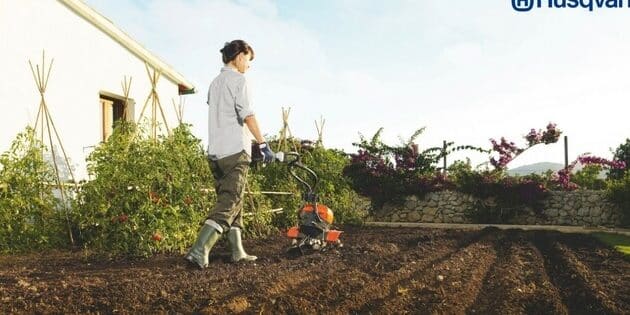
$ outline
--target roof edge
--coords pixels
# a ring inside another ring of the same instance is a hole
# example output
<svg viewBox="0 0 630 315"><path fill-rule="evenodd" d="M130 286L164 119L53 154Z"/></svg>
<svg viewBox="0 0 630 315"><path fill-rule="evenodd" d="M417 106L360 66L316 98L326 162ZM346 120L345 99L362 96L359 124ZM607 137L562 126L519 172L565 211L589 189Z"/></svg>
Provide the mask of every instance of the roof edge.
<svg viewBox="0 0 630 315"><path fill-rule="evenodd" d="M178 85L178 90L180 94L188 94L195 93L195 88L193 84L187 80L179 73L141 45L105 17L80 0L57 0L79 15L127 49L139 58L147 63L160 72L165 76Z"/></svg>

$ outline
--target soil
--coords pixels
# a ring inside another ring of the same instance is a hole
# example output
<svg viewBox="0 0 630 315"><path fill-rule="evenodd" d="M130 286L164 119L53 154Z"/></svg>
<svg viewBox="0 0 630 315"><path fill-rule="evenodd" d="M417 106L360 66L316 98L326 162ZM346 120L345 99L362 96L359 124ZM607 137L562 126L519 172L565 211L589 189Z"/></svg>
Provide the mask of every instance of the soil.
<svg viewBox="0 0 630 315"><path fill-rule="evenodd" d="M404 228L344 227L343 248L301 255L287 254L288 240L281 233L264 240L244 240L248 253L260 256L256 263L230 263L225 243L218 244L210 255L211 265L206 271L192 267L179 255L158 255L145 259L107 261L87 257L81 252L60 252L37 254L0 256L0 313L140 313L144 314L177 313L226 314L233 313L256 314L609 314L630 314L630 260L590 236L544 231L501 230L490 228L479 231Z"/></svg>

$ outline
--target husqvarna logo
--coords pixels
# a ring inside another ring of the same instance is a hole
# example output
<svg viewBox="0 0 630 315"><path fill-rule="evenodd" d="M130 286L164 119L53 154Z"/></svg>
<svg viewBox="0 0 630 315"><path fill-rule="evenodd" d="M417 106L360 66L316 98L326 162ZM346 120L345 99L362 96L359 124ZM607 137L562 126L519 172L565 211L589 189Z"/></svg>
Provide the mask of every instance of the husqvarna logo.
<svg viewBox="0 0 630 315"><path fill-rule="evenodd" d="M521 12L525 12L529 11L533 9L535 0L511 0L512 2L512 7L517 11Z"/></svg>
<svg viewBox="0 0 630 315"><path fill-rule="evenodd" d="M547 8L552 9L586 9L592 12L592 11L601 9L630 8L630 0L625 1L623 0L510 0L515 11L522 12L527 12L533 9Z"/></svg>

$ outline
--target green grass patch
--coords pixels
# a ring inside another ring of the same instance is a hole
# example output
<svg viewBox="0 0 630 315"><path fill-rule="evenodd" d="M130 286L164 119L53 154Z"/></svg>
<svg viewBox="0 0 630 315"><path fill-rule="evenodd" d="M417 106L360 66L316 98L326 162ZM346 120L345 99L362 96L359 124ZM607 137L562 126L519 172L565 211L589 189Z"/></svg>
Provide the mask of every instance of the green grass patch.
<svg viewBox="0 0 630 315"><path fill-rule="evenodd" d="M594 238L595 237L604 243L609 245L613 247L618 251L624 254L625 256L630 258L630 236L623 235L619 234L605 233L593 233Z"/></svg>

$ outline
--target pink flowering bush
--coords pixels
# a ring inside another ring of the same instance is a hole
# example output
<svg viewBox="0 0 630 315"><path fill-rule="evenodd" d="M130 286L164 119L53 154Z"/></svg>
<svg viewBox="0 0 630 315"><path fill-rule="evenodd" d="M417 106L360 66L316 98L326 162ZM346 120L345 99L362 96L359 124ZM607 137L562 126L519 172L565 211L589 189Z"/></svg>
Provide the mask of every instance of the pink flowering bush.
<svg viewBox="0 0 630 315"><path fill-rule="evenodd" d="M491 138L490 141L492 144L492 150L499 154L499 158L491 157L490 162L496 169L504 170L511 161L528 149L538 144L547 144L556 143L562 133L556 126L554 123L549 123L544 131L532 129L530 131L524 138L528 143L526 148L520 148L513 142L509 142L502 136L500 143Z"/></svg>
<svg viewBox="0 0 630 315"><path fill-rule="evenodd" d="M598 165L610 169L618 170L622 170L626 168L626 164L625 161L615 160L609 160L599 157L594 156L582 155L575 160L569 164L567 168L559 170L553 177L553 182L562 189L567 190L574 190L580 187L577 184L571 181L571 173L578 163L585 165Z"/></svg>
<svg viewBox="0 0 630 315"><path fill-rule="evenodd" d="M551 190L573 190L579 188L579 184L590 189L607 187L608 183L597 179L600 168L590 167L595 166L611 170L618 170L627 168L626 162L620 159L609 160L599 157L583 155L579 157L566 168L554 173L550 171L542 175L532 174L525 176L509 176L505 171L508 164L525 151L538 144L549 144L557 142L562 134L555 124L549 123L544 131L532 129L524 137L527 143L524 148L502 137L499 141L491 138L492 150L485 150L467 146L453 147L452 143L447 144L447 150L438 147L421 150L411 141L422 131L417 132L410 141L399 146L389 146L380 142L380 129L369 142L361 137L361 142L355 145L359 147L358 153L351 155L351 161L344 169L343 173L350 181L352 188L360 194L371 198L375 209L382 207L387 202L399 202L409 195L415 195L422 198L426 193L448 189L460 191L477 197L480 201L469 215L474 222L489 223L510 222L511 218L530 209L542 216L543 202ZM445 155L459 149L473 149L482 152L496 152L498 156L491 157L490 162L496 169L483 171L473 170L469 163L457 162L450 166L447 173L442 171L438 166ZM578 163L588 167L572 180L571 173ZM622 200L624 185L616 184L615 200Z"/></svg>
<svg viewBox="0 0 630 315"><path fill-rule="evenodd" d="M360 148L356 154L352 154L350 164L344 168L343 174L350 179L353 189L362 195L370 197L373 203L377 208L390 201L401 202L405 196L414 195L421 197L430 192L450 188L454 188L454 184L440 172L437 165L444 156L459 150L475 150L484 152L488 151L470 146L454 146L452 142L447 144L447 148L437 147L429 148L421 151L413 142L416 137L421 134L424 129L419 130L405 143L399 146L389 146L380 141L381 127L369 142L361 136L361 142L354 145Z"/></svg>
<svg viewBox="0 0 630 315"><path fill-rule="evenodd" d="M542 202L548 195L545 179L538 175L528 176L508 176L503 172L495 170L491 171L474 171L470 169L459 169L449 176L453 177L457 190L481 199L467 215L473 222L480 223L507 223L515 216L525 210L525 207L529 207L537 214L542 215ZM489 204L484 201L491 199L495 202Z"/></svg>

